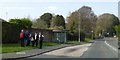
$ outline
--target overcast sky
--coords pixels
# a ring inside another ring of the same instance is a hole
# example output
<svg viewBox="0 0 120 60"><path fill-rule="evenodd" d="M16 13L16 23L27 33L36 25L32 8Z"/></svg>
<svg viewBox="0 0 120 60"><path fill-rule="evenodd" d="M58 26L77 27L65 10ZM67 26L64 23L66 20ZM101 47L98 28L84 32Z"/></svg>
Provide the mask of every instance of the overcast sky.
<svg viewBox="0 0 120 60"><path fill-rule="evenodd" d="M116 14L114 15L118 16L118 0L96 0L98 1L92 0L75 0L77 1L73 0L64 0L66 1L62 0L0 0L0 18L5 19L16 18L28 17L28 16L33 19L36 18L37 18L41 15L47 12L51 13L56 15L57 14L63 15L65 19L68 15L69 17L70 12L72 12L79 9L80 7L84 6L88 6L92 8L95 14L99 16L100 14L107 13Z"/></svg>

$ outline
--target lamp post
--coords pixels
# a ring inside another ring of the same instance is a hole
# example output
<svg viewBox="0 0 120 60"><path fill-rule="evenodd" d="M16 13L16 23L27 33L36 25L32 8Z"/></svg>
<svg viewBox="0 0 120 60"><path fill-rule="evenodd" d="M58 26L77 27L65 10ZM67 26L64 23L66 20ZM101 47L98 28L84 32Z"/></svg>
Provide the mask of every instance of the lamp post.
<svg viewBox="0 0 120 60"><path fill-rule="evenodd" d="M78 26L79 34L79 38L78 42L80 42L80 14L78 9L78 19L79 17Z"/></svg>

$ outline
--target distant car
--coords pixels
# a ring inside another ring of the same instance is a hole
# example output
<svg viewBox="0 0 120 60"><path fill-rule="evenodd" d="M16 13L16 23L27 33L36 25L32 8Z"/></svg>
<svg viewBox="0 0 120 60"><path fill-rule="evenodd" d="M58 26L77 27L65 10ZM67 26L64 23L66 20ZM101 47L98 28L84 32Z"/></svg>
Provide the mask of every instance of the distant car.
<svg viewBox="0 0 120 60"><path fill-rule="evenodd" d="M116 35L113 36L116 38Z"/></svg>
<svg viewBox="0 0 120 60"><path fill-rule="evenodd" d="M97 36L93 38L97 39L103 39L105 37L101 36Z"/></svg>

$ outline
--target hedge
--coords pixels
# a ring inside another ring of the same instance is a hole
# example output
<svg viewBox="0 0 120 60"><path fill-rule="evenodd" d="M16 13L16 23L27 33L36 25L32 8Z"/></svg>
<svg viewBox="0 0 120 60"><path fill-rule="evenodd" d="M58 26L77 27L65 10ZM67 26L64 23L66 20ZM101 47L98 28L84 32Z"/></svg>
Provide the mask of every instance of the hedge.
<svg viewBox="0 0 120 60"><path fill-rule="evenodd" d="M17 26L17 25L6 22L2 22L2 43L17 43L19 40L19 34L20 30Z"/></svg>

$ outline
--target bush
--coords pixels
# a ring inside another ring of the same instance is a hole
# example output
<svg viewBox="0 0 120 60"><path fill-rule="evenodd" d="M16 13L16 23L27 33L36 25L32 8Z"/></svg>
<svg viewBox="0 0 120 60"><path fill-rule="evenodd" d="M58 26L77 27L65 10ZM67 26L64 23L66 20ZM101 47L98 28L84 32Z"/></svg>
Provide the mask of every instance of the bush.
<svg viewBox="0 0 120 60"><path fill-rule="evenodd" d="M78 34L72 33L74 32L69 32L67 35L67 40L73 41L74 40L78 40L78 36L79 38Z"/></svg>
<svg viewBox="0 0 120 60"><path fill-rule="evenodd" d="M116 25L115 28L119 41L120 39L120 24L118 25Z"/></svg>
<svg viewBox="0 0 120 60"><path fill-rule="evenodd" d="M67 35L68 40L67 38L67 40L74 41L72 40L76 41L74 40L78 41L79 37L79 33L77 33L69 32ZM85 33L81 31L80 34L80 39L81 41L85 41Z"/></svg>
<svg viewBox="0 0 120 60"><path fill-rule="evenodd" d="M85 33L81 31L80 34L80 39L81 41L85 41Z"/></svg>

